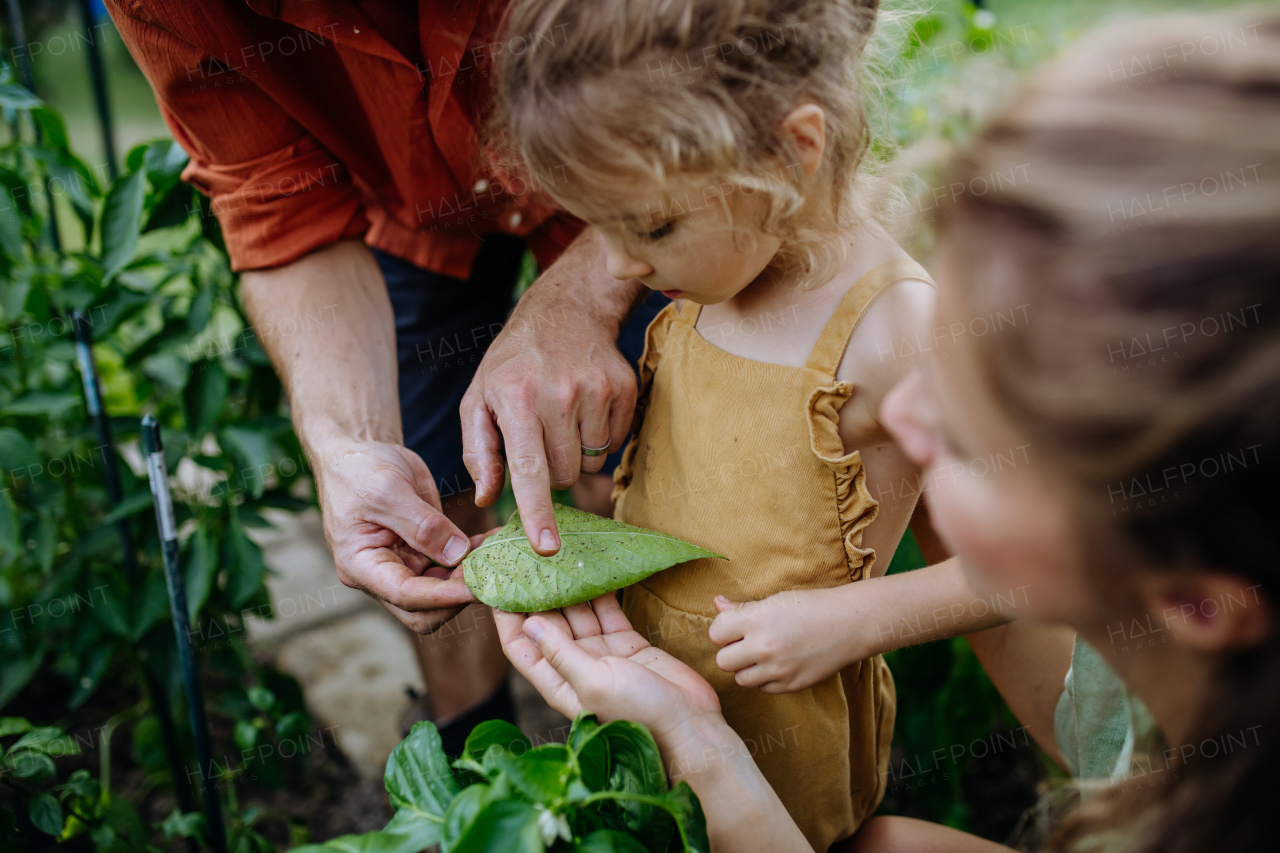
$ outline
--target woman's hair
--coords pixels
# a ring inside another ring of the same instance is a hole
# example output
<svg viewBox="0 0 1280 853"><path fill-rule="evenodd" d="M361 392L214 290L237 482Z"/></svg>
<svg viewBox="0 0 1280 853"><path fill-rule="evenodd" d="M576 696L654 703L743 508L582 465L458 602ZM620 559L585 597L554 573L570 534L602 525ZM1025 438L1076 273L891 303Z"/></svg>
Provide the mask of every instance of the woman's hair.
<svg viewBox="0 0 1280 853"><path fill-rule="evenodd" d="M524 167L543 188L589 207L610 202L619 184L665 189L675 176L705 181L705 190L671 200L674 210L716 202L735 192L765 201L762 229L783 239L780 263L797 269L810 284L825 281L843 259L844 242L834 236L840 225L853 220L849 189L869 141L859 82L859 58L876 23L878 0L515 0L508 13L505 30L528 48L517 53L509 50L496 57L497 94L488 134L491 155ZM810 183L819 195L802 193L798 156L779 129L786 115L803 102L817 103L825 112L825 149L822 170Z"/></svg>
<svg viewBox="0 0 1280 853"><path fill-rule="evenodd" d="M979 351L986 378L1000 404L1072 491L1094 572L1133 566L1222 570L1256 583L1264 600L1280 605L1280 18L1272 10L1247 16L1174 16L1122 22L1082 41L1038 76L954 163L952 180L985 191L959 193L948 208L941 236L966 308L984 318L1024 304L1028 321L980 338ZM1138 803L1106 797L1093 801L1107 816L1069 826L1057 843L1066 848L1107 825L1131 827L1141 851L1272 850L1275 776L1280 754L1280 629L1274 628L1260 645L1227 656L1189 740L1196 754L1173 770L1178 780L1142 790Z"/></svg>

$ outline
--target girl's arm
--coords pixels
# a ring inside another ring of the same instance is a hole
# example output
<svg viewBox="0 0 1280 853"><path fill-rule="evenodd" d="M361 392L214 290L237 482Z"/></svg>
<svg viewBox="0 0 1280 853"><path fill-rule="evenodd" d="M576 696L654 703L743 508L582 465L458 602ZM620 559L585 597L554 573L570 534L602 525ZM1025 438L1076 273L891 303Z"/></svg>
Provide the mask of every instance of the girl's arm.
<svg viewBox="0 0 1280 853"><path fill-rule="evenodd" d="M788 591L757 602L733 603L719 597L715 603L720 612L709 630L711 641L724 646L717 656L718 666L734 674L739 685L760 687L767 693L794 692L821 681L850 664L890 650L971 633L1007 623L1016 616L1018 606L1025 603L1026 589L1010 589L985 597L970 589L957 558L939 564L899 574L868 579L832 589Z"/></svg>

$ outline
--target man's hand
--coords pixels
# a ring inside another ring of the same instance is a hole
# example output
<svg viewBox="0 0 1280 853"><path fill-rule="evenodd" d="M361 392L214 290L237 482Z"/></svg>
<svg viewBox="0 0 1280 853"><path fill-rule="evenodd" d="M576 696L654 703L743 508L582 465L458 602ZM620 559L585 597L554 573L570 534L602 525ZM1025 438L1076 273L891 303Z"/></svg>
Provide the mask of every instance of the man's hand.
<svg viewBox="0 0 1280 853"><path fill-rule="evenodd" d="M406 626L420 633L430 633L475 599L458 571L446 568L456 564L484 535L469 540L443 515L436 486L422 458L402 446L372 441L329 445L322 464L315 467L326 537L334 557L340 582L373 595Z"/></svg>
<svg viewBox="0 0 1280 853"><path fill-rule="evenodd" d="M824 617L829 609L833 590L796 590L780 593L759 601L736 603L717 595L714 601L718 614L709 629L710 640L723 647L716 655L717 665L724 671L734 673L737 684L744 687L758 687L763 692L773 694L799 691L811 686L838 672L849 663L848 640L839 630L828 631Z"/></svg>
<svg viewBox="0 0 1280 853"><path fill-rule="evenodd" d="M549 490L572 487L580 472L593 473L601 469L605 456L583 456L581 446L620 448L630 426L637 392L634 373L615 346L620 327L646 289L637 281L619 282L607 274L603 242L595 229L587 229L521 299L504 328L487 351L461 405L465 463L476 484L476 504L488 507L498 498L504 483L503 449L511 469L512 489L532 547L543 556L556 553L560 546Z"/></svg>
<svg viewBox="0 0 1280 853"><path fill-rule="evenodd" d="M394 319L385 284L371 252L359 241L340 241L279 268L244 273L240 294L258 337L287 386L293 423L315 475L326 533L341 582L374 595L411 630L429 633L473 598L461 579L442 567L456 565L470 548L465 534L444 516L432 474L419 456L403 446L398 399ZM283 327L302 331L287 335L271 333Z"/></svg>

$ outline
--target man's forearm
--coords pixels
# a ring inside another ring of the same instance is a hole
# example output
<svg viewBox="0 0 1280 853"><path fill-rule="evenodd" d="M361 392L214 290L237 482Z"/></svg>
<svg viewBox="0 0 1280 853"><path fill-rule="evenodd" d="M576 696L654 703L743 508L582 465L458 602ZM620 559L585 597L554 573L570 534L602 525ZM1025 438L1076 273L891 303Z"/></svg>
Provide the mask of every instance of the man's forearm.
<svg viewBox="0 0 1280 853"><path fill-rule="evenodd" d="M243 273L240 290L247 314L288 391L293 424L311 460L322 437L337 435L400 444L402 437L398 398L394 318L384 282L370 250L360 241L347 240L327 246L283 267Z"/></svg>
<svg viewBox="0 0 1280 853"><path fill-rule="evenodd" d="M604 242L596 228L588 227L539 278L517 305L506 326L516 332L528 323L536 327L563 321L589 323L595 328L605 327L611 330L615 338L622 325L649 290L637 280L619 281L608 274Z"/></svg>

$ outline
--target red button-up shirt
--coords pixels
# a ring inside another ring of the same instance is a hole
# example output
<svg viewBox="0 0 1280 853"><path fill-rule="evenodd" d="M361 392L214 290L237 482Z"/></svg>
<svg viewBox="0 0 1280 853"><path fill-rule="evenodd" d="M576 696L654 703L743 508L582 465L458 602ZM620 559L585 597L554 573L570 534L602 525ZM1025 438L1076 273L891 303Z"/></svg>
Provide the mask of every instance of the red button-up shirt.
<svg viewBox="0 0 1280 853"><path fill-rule="evenodd" d="M524 236L544 267L582 229L579 221L551 206L535 179L489 173L480 154L477 129L488 99L491 58L502 50L521 50L521 39L504 41L497 32L504 3L477 0L217 0L107 0L118 29L150 83L173 136L192 157L183 177L211 197L235 270L283 265L333 241L362 235L366 243L427 269L466 279L483 234L497 231Z"/></svg>

